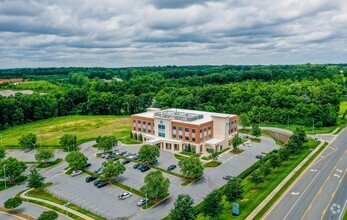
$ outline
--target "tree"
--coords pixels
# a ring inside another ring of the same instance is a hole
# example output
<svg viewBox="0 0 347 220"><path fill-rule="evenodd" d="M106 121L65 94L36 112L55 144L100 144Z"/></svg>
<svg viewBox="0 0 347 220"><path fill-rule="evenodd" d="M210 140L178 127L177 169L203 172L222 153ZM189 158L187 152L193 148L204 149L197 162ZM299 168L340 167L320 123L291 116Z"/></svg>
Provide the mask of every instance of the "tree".
<svg viewBox="0 0 347 220"><path fill-rule="evenodd" d="M269 175L271 172L271 168L269 164L270 163L264 163L260 165L260 169L261 173L265 176Z"/></svg>
<svg viewBox="0 0 347 220"><path fill-rule="evenodd" d="M251 134L256 137L262 136L261 135L261 130L258 124L253 124L252 127Z"/></svg>
<svg viewBox="0 0 347 220"><path fill-rule="evenodd" d="M56 220L58 218L58 214L54 211L44 211L38 218L37 220Z"/></svg>
<svg viewBox="0 0 347 220"><path fill-rule="evenodd" d="M18 207L22 204L22 202L21 198L17 197L13 197L15 198L11 198L4 202L4 206L5 208L13 210L14 209Z"/></svg>
<svg viewBox="0 0 347 220"><path fill-rule="evenodd" d="M65 158L66 162L70 163L69 164L69 167L71 167L75 170L79 170L84 168L86 166L88 159L84 154L78 151L72 151L74 152L70 152Z"/></svg>
<svg viewBox="0 0 347 220"><path fill-rule="evenodd" d="M238 134L232 139L231 143L232 141L232 145L234 150L237 150L239 145L242 143L242 139L240 138Z"/></svg>
<svg viewBox="0 0 347 220"><path fill-rule="evenodd" d="M213 161L217 161L219 156L219 153L213 150L212 154L211 155Z"/></svg>
<svg viewBox="0 0 347 220"><path fill-rule="evenodd" d="M162 197L168 194L169 187L170 183L169 179L164 177L161 171L156 171L148 173L144 179L144 184L140 189L141 193L147 194L150 199L157 199Z"/></svg>
<svg viewBox="0 0 347 220"><path fill-rule="evenodd" d="M54 150L53 148L49 148L41 147L39 148L38 148L35 155L35 159L40 162L43 162L47 163L45 162L50 161L54 158Z"/></svg>
<svg viewBox="0 0 347 220"><path fill-rule="evenodd" d="M68 150L75 150L75 146L77 141L77 137L73 134L64 134L60 139L60 141L59 142L62 147Z"/></svg>
<svg viewBox="0 0 347 220"><path fill-rule="evenodd" d="M41 187L44 183L45 177L43 177L36 169L32 169L34 170L31 170L29 175L28 178L28 187L31 188L36 188Z"/></svg>
<svg viewBox="0 0 347 220"><path fill-rule="evenodd" d="M242 194L243 194L244 191L242 185L242 180L238 178L234 178L234 179L229 180L225 186L224 191L225 196L226 194L227 201L231 202L235 202L236 201L243 198Z"/></svg>
<svg viewBox="0 0 347 220"><path fill-rule="evenodd" d="M258 184L263 182L264 180L262 176L260 175L259 171L255 171L251 174L250 179L250 181L256 185L258 185Z"/></svg>
<svg viewBox="0 0 347 220"><path fill-rule="evenodd" d="M6 179L7 177L10 181L11 182L15 181L22 173L26 168L26 166L24 162L20 161L15 158L9 157L9 158L2 160L0 164L0 167L4 167L5 165L6 175Z"/></svg>
<svg viewBox="0 0 347 220"><path fill-rule="evenodd" d="M281 161L279 156L278 153L272 153L270 156L269 162L270 164L273 168L278 167L281 165Z"/></svg>
<svg viewBox="0 0 347 220"><path fill-rule="evenodd" d="M115 136L102 136L99 141L98 143L99 147L100 148L104 150L104 151L108 151L108 150L112 149L112 147L116 146L118 142Z"/></svg>
<svg viewBox="0 0 347 220"><path fill-rule="evenodd" d="M180 167L182 174L190 178L198 178L202 176L204 171L204 167L201 162L199 158L200 157L193 156L188 157L190 158L186 157L179 161L178 166Z"/></svg>
<svg viewBox="0 0 347 220"><path fill-rule="evenodd" d="M139 159L145 161L150 162L148 161L158 160L156 159L160 156L160 152L158 147L151 145L142 145L138 153Z"/></svg>
<svg viewBox="0 0 347 220"><path fill-rule="evenodd" d="M0 147L0 161L5 158L6 154L6 150L2 147Z"/></svg>
<svg viewBox="0 0 347 220"><path fill-rule="evenodd" d="M124 165L125 164L120 163L120 161L117 161L115 164L112 159L110 159L107 161L102 163L103 167L103 173L106 178L110 178L111 179L116 177L124 173L126 169Z"/></svg>
<svg viewBox="0 0 347 220"><path fill-rule="evenodd" d="M280 159L284 161L289 159L290 153L290 152L287 147L282 147L278 152Z"/></svg>
<svg viewBox="0 0 347 220"><path fill-rule="evenodd" d="M215 190L208 194L204 200L201 210L201 211L204 216L215 217L219 217L223 210L222 195L218 190Z"/></svg>
<svg viewBox="0 0 347 220"><path fill-rule="evenodd" d="M240 124L241 124L243 128L249 126L250 126L250 122L249 118L247 114L244 113L239 116Z"/></svg>
<svg viewBox="0 0 347 220"><path fill-rule="evenodd" d="M171 209L170 214L172 220L193 220L197 217L195 217L195 212L193 206L194 201L189 195L183 194L179 194L177 199L175 200L174 207L175 208Z"/></svg>
<svg viewBox="0 0 347 220"><path fill-rule="evenodd" d="M27 135L22 135L20 139L19 140L19 144L24 148L32 148L36 143L36 135L31 133Z"/></svg>

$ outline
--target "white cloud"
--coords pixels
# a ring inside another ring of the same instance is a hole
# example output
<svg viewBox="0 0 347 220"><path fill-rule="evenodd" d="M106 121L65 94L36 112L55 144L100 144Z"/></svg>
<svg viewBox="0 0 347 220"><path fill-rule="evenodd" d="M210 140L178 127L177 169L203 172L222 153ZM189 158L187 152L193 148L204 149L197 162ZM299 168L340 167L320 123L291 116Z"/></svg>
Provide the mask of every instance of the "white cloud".
<svg viewBox="0 0 347 220"><path fill-rule="evenodd" d="M346 62L346 49L347 2L336 0L299 0L275 1L268 0L247 2L236 0L223 1L171 0L148 0L144 1L132 0L123 1L119 0L55 0L0 0L0 68L34 66L118 66L212 64L253 64ZM330 54L330 56L322 56L322 52Z"/></svg>

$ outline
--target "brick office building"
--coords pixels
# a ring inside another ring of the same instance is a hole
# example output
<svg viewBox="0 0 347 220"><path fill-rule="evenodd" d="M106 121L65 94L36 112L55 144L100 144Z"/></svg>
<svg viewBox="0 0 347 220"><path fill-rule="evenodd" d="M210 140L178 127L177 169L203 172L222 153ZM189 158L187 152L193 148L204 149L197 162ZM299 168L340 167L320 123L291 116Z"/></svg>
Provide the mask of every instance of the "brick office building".
<svg viewBox="0 0 347 220"><path fill-rule="evenodd" d="M238 118L236 115L199 111L180 109L171 109L163 110L156 108L149 108L146 112L132 115L131 118L132 133L139 135L141 134L145 143L155 145L161 149L176 152L182 151L191 147L192 152L201 153L207 152L210 149L220 151L229 146L229 140L232 139L237 132L238 128Z"/></svg>

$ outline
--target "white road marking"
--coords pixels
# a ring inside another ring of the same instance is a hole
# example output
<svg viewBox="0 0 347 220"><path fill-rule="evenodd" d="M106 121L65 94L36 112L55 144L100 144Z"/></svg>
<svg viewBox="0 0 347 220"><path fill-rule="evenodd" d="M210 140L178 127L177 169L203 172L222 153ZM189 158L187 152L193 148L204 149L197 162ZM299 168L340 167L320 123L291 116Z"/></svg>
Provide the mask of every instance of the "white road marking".
<svg viewBox="0 0 347 220"><path fill-rule="evenodd" d="M343 210L344 211L347 204L347 200L346 200L344 205L342 209L342 212L341 212L339 217L338 220L341 220L342 218L342 214L344 213Z"/></svg>
<svg viewBox="0 0 347 220"><path fill-rule="evenodd" d="M340 175L336 174L333 175L337 177L340 178Z"/></svg>
<svg viewBox="0 0 347 220"><path fill-rule="evenodd" d="M295 195L299 195L301 193L297 192L293 192L290 194Z"/></svg>
<svg viewBox="0 0 347 220"><path fill-rule="evenodd" d="M285 220L293 209L304 194L310 186L314 181L320 172L321 171L318 171L315 176L303 192L291 208L288 212L284 218L284 220Z"/></svg>
<svg viewBox="0 0 347 220"><path fill-rule="evenodd" d="M336 171L342 173L344 171L337 169L336 170Z"/></svg>
<svg viewBox="0 0 347 220"><path fill-rule="evenodd" d="M317 172L317 169L312 169L309 171L313 172Z"/></svg>

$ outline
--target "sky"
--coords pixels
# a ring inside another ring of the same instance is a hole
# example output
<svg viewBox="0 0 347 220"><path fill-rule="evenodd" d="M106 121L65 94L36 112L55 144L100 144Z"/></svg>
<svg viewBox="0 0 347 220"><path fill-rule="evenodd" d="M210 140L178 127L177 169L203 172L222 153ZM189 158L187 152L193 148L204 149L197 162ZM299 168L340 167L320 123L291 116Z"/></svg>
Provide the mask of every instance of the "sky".
<svg viewBox="0 0 347 220"><path fill-rule="evenodd" d="M207 64L211 65L234 64L264 64L329 63L347 63L347 0L235 0L121 0L0 0L0 68L27 67L76 66L89 67L93 66L106 67L182 65L194 65Z"/></svg>

